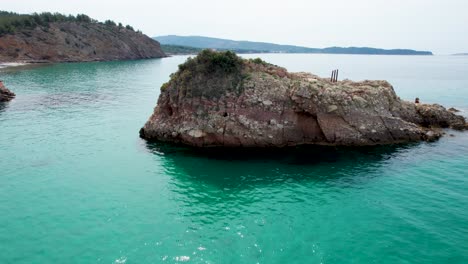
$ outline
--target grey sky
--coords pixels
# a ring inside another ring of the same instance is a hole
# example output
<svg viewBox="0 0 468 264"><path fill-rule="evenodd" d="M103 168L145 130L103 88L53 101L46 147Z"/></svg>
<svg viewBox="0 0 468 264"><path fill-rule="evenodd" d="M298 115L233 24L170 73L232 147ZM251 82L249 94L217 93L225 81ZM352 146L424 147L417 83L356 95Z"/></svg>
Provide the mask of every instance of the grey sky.
<svg viewBox="0 0 468 264"><path fill-rule="evenodd" d="M438 54L448 54L468 51L468 0L288 0L241 0L231 1L209 0L175 0L171 1L153 0L85 0L75 1L53 0L0 0L0 9L24 13L48 11L70 14L84 13L99 20L109 19L134 26L150 36L174 34L179 35L198 35L243 40L259 41L315 47L340 46L367 46L383 48L408 48L420 50L430 50Z"/></svg>

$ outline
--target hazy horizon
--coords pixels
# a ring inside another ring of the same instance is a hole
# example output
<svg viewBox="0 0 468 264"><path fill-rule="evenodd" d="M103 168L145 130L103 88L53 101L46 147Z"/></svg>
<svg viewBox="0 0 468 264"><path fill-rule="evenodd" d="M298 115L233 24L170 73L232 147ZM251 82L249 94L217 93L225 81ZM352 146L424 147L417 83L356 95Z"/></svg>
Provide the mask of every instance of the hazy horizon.
<svg viewBox="0 0 468 264"><path fill-rule="evenodd" d="M352 2L340 0L310 2L305 0L291 0L287 5L277 0L252 2L245 0L222 2L211 0L202 0L195 2L187 0L181 0L176 2L135 0L130 2L105 0L97 2L85 0L79 2L67 2L55 0L22 0L10 1L0 0L2 10L22 13L45 12L58 12L68 14L83 13L101 21L109 19L131 25L151 37L167 35L198 36L271 43L319 48L335 46L346 47L370 47L386 49L407 49L431 51L435 54L451 54L468 52L468 36L466 28L468 17L464 14L468 7L468 1L458 0L450 0L446 1L436 0L430 2L419 0L408 1L358 0Z"/></svg>

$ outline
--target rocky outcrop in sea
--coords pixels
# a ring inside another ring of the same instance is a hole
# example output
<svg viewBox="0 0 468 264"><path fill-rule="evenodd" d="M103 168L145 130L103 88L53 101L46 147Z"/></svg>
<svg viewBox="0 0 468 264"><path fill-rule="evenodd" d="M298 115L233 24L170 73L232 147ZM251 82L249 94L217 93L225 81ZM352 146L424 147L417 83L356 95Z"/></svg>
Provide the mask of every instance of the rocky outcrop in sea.
<svg viewBox="0 0 468 264"><path fill-rule="evenodd" d="M251 60L241 59L231 52L217 52L206 50L179 66L179 70L171 76L170 81L162 86L157 105L151 117L140 131L141 137L150 140L178 143L199 147L280 147L312 144L341 146L359 146L389 144L438 139L444 133L440 128L466 129L467 125L464 118L438 104L418 104L401 100L396 94L391 84L385 81L369 81L355 82L347 80L335 82L309 73L290 73L285 69L265 62L259 59Z"/></svg>
<svg viewBox="0 0 468 264"><path fill-rule="evenodd" d="M15 96L16 95L5 87L2 81L0 81L0 102L4 102L12 100Z"/></svg>

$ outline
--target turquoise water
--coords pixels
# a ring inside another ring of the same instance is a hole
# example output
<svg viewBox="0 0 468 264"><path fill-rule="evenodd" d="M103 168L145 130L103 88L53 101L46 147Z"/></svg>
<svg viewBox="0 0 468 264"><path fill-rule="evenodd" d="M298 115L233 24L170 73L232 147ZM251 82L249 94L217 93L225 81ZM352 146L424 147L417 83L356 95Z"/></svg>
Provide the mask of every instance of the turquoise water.
<svg viewBox="0 0 468 264"><path fill-rule="evenodd" d="M201 155L190 150L148 143L138 138L138 131L153 111L160 86L186 57L173 57L153 60L99 63L62 64L0 72L0 78L18 95L15 100L0 107L0 263L367 263L468 263L468 133L447 131L448 135L437 142L388 147L356 149L309 149L291 150L284 154L268 153L249 155ZM263 54L262 58L295 71L309 71L328 77L334 68L340 68L340 79L388 79L402 98L410 100L419 96L423 102L438 102L461 109L465 116L468 112L468 57L427 57Z"/></svg>

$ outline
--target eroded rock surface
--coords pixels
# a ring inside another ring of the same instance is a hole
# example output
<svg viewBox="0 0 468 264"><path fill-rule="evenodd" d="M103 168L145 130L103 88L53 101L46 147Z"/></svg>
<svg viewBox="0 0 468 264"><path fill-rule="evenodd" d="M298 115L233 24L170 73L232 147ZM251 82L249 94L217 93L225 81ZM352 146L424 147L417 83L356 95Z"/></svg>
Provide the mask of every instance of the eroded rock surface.
<svg viewBox="0 0 468 264"><path fill-rule="evenodd" d="M12 100L15 96L16 95L5 87L2 81L0 81L0 102L4 102Z"/></svg>
<svg viewBox="0 0 468 264"><path fill-rule="evenodd" d="M393 88L387 81L372 81L354 82L346 80L333 83L326 79L307 73L289 73L283 68L269 64L260 60L242 60L234 54L203 51L200 55L179 66L179 71L172 75L170 81L162 86L159 99L153 114L139 133L144 139L179 143L201 147L281 147L308 144L359 146L398 143L438 139L442 134L440 128L466 129L465 119L439 105L415 104L401 100L395 93Z"/></svg>

